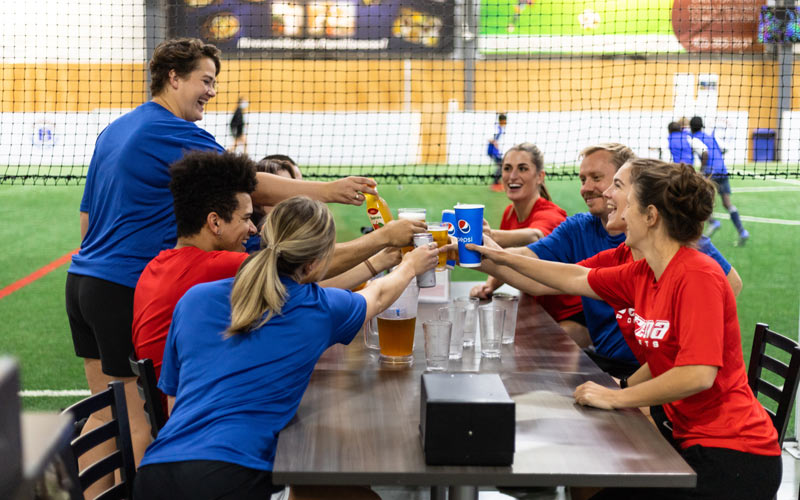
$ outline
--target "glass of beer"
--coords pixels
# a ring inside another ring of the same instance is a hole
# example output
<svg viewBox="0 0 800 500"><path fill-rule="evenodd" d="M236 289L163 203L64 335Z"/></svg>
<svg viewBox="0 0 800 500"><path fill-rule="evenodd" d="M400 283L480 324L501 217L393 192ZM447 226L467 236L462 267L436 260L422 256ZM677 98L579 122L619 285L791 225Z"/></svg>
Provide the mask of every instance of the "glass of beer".
<svg viewBox="0 0 800 500"><path fill-rule="evenodd" d="M401 220L405 219L412 220L417 220L422 222L426 222L426 208L398 208L398 219ZM415 247L411 246L407 246L402 248L403 255L410 251Z"/></svg>
<svg viewBox="0 0 800 500"><path fill-rule="evenodd" d="M413 360L414 336L415 332L419 289L416 284L416 280L412 279L408 286L397 300L378 316L377 322L380 348L380 360L384 363L396 365L410 365Z"/></svg>
<svg viewBox="0 0 800 500"><path fill-rule="evenodd" d="M428 232L432 234L435 242L439 248L446 246L449 242L448 230L445 226L437 225L428 225ZM447 253L445 252L438 255L439 260L436 269L437 271L441 271L447 268Z"/></svg>

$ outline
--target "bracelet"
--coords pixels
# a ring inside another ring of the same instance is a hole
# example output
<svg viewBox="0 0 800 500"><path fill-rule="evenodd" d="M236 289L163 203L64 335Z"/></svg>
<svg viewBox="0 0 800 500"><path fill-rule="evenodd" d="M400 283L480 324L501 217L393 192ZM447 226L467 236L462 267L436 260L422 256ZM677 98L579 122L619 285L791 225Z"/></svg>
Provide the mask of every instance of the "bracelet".
<svg viewBox="0 0 800 500"><path fill-rule="evenodd" d="M626 377L622 377L619 382L619 387L622 389L628 388L628 376L624 376Z"/></svg>
<svg viewBox="0 0 800 500"><path fill-rule="evenodd" d="M366 266L367 266L373 277L377 275L378 273L376 269L374 267L369 261L367 258L364 262Z"/></svg>

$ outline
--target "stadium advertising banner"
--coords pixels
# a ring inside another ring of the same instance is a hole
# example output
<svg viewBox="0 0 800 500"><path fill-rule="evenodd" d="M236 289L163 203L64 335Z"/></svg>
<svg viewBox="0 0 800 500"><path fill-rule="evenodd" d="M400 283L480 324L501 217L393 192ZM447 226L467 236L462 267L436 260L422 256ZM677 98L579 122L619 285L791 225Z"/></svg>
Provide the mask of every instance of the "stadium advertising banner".
<svg viewBox="0 0 800 500"><path fill-rule="evenodd" d="M580 54L603 53L743 53L763 52L757 36L760 11L766 0L610 0L604 1L582 0L481 0L479 48L482 53L569 53Z"/></svg>
<svg viewBox="0 0 800 500"><path fill-rule="evenodd" d="M198 37L228 52L235 50L249 52L267 51L318 52L338 51L351 52L396 51L423 53L445 53L453 51L454 0L173 0L169 12L169 35Z"/></svg>

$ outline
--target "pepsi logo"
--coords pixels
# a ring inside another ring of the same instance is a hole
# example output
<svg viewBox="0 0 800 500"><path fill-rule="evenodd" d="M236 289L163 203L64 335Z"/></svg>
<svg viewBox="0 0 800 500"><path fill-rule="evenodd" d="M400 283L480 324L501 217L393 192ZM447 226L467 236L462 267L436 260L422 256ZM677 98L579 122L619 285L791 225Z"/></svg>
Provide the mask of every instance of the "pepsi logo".
<svg viewBox="0 0 800 500"><path fill-rule="evenodd" d="M470 232L470 227L469 223L465 220L461 219L462 220L458 220L458 226L459 230L463 233L467 233Z"/></svg>
<svg viewBox="0 0 800 500"><path fill-rule="evenodd" d="M443 222L442 225L446 228L449 235L454 235L455 231L455 228L453 224L449 222Z"/></svg>

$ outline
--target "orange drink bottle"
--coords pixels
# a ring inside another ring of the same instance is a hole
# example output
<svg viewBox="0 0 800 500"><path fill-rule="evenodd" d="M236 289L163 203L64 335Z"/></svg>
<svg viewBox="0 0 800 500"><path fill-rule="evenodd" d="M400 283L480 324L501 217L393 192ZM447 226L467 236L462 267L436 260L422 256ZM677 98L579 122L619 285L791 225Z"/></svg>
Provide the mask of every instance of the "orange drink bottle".
<svg viewBox="0 0 800 500"><path fill-rule="evenodd" d="M367 213L372 227L376 230L384 226L389 222L393 220L388 204L382 197L374 195L368 193L364 193L365 197Z"/></svg>

